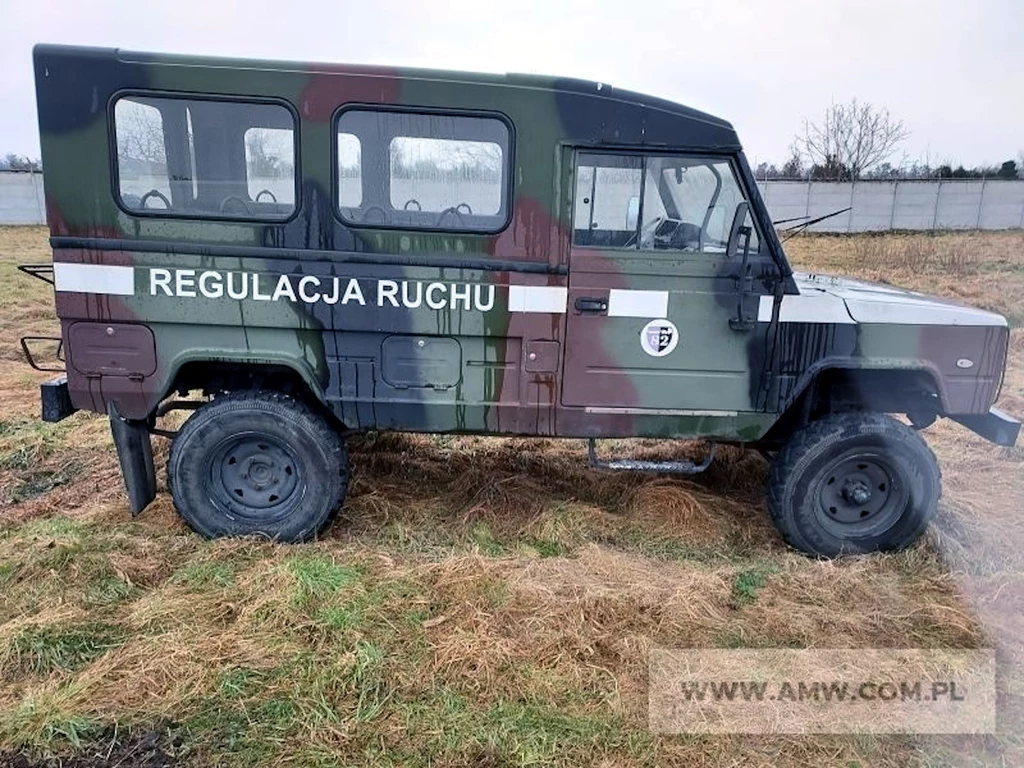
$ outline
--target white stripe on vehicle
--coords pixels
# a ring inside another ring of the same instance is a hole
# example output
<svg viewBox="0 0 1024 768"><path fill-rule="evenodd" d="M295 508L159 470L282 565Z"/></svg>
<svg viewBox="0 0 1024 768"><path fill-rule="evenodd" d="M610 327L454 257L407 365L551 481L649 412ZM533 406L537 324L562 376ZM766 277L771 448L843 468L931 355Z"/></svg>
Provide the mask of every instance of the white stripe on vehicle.
<svg viewBox="0 0 1024 768"><path fill-rule="evenodd" d="M847 296L842 297L829 293L820 292L782 296L779 321L783 323L796 323L924 325L971 326L1006 326L1006 320L1001 315L983 310L935 301L913 295L881 292L860 297L850 290ZM774 301L773 296L760 296L758 320L765 323L771 320Z"/></svg>
<svg viewBox="0 0 1024 768"><path fill-rule="evenodd" d="M669 291L644 290L610 289L607 313L608 317L627 317L657 319L667 318Z"/></svg>
<svg viewBox="0 0 1024 768"><path fill-rule="evenodd" d="M1005 327L1007 323L1006 319L998 314L968 307L961 307L950 304L903 299L899 301L888 301L875 297L863 300L847 298L846 302L850 314L863 324L934 325L1000 327Z"/></svg>
<svg viewBox="0 0 1024 768"><path fill-rule="evenodd" d="M856 324L856 322L850 315L843 300L825 293L817 293L808 295L786 295L782 297L778 322L787 323ZM771 320L774 302L774 296L764 295L760 297L758 316L759 322L767 322Z"/></svg>
<svg viewBox="0 0 1024 768"><path fill-rule="evenodd" d="M509 285L508 310L512 312L535 313L552 313L565 314L569 290L563 286L531 286Z"/></svg>
<svg viewBox="0 0 1024 768"><path fill-rule="evenodd" d="M133 267L55 262L53 266L55 290L61 292L72 292L94 294L121 295L129 296L135 294L135 271Z"/></svg>

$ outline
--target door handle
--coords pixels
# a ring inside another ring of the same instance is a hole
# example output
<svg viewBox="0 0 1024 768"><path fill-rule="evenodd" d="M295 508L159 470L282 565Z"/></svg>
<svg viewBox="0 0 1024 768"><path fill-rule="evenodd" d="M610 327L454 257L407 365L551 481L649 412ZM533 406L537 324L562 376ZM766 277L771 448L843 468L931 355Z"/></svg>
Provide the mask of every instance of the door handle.
<svg viewBox="0 0 1024 768"><path fill-rule="evenodd" d="M578 312L585 313L598 313L607 311L608 305L607 299L586 297L576 298L574 304L575 308Z"/></svg>

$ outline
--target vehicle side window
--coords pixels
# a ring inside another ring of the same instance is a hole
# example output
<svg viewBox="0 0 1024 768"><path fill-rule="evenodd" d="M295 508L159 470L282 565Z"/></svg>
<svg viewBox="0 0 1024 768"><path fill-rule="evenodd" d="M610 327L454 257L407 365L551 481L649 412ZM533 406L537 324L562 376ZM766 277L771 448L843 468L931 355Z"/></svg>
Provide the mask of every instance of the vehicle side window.
<svg viewBox="0 0 1024 768"><path fill-rule="evenodd" d="M507 219L510 166L510 132L506 123L498 118L396 111L352 109L343 111L337 120L337 201L341 218L358 225L467 231L495 231L503 227Z"/></svg>
<svg viewBox="0 0 1024 768"><path fill-rule="evenodd" d="M293 114L281 105L180 98L129 96L118 99L113 109L117 156L118 190L122 204L130 211L156 215L170 214L209 218L284 219L294 212L296 199L295 128Z"/></svg>
<svg viewBox="0 0 1024 768"><path fill-rule="evenodd" d="M153 195L162 206L168 207L171 194L165 147L163 118L159 108L143 102L129 99L120 99L115 108L115 119L120 192L122 199L128 207L140 207L141 198L152 191L158 192L159 196Z"/></svg>
<svg viewBox="0 0 1024 768"><path fill-rule="evenodd" d="M646 250L694 252L721 254L727 251L735 217L745 197L730 162L724 159L693 156L670 156L608 155L601 153L580 153L577 160L574 223L574 243L578 245ZM750 251L758 252L760 241L749 210L742 224L750 230Z"/></svg>
<svg viewBox="0 0 1024 768"><path fill-rule="evenodd" d="M642 158L635 156L595 154L580 154L577 167L574 225L574 242L578 245L602 247L629 247L635 242L638 205L643 169Z"/></svg>
<svg viewBox="0 0 1024 768"><path fill-rule="evenodd" d="M338 193L338 205L343 208L359 208L362 201L361 145L359 139L354 134L338 132L337 137Z"/></svg>

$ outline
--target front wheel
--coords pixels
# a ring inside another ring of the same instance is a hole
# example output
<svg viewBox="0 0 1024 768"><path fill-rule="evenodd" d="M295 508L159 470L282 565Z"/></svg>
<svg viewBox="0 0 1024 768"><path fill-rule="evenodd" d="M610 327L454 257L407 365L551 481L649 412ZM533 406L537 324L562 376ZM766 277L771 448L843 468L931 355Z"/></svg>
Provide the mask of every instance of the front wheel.
<svg viewBox="0 0 1024 768"><path fill-rule="evenodd" d="M336 431L308 406L288 396L276 392L248 391L221 395L195 412L186 422L172 443L168 464L168 484L176 509L193 529L206 537L257 535L281 541L301 541L311 538L325 525L342 502L347 489L349 473L346 451Z"/></svg>
<svg viewBox="0 0 1024 768"><path fill-rule="evenodd" d="M913 429L883 414L853 413L828 416L796 433L773 460L770 473L769 508L774 523L788 544L809 554L827 556L903 549L913 543L923 532L934 515L940 494L940 471L933 453Z"/></svg>

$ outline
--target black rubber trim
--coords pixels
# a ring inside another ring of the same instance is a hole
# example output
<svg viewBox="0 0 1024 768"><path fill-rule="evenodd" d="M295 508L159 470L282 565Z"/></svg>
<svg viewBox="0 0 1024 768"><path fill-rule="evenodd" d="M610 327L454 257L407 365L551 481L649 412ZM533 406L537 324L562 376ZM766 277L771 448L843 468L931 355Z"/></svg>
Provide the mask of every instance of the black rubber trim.
<svg viewBox="0 0 1024 768"><path fill-rule="evenodd" d="M568 269L565 265L552 266L548 263L490 258L454 257L446 253L409 255L401 254L366 253L294 248L278 248L259 246L217 245L167 241L143 241L100 238L58 236L49 238L52 249L80 249L192 255L296 260L301 261L324 261L344 263L467 269L490 271L567 275Z"/></svg>

